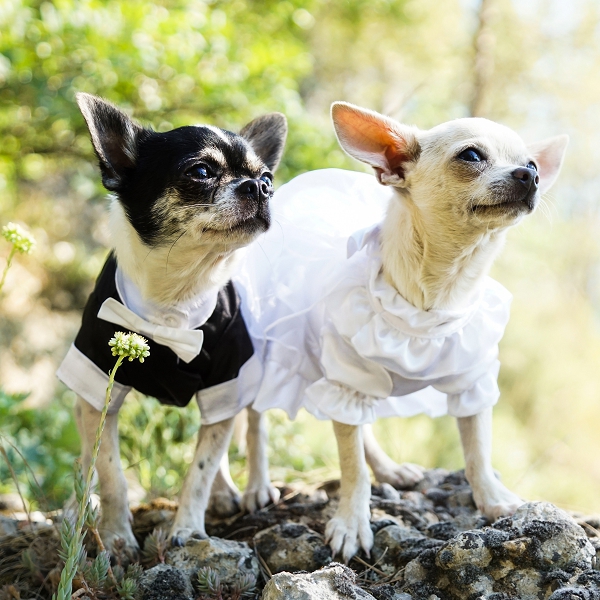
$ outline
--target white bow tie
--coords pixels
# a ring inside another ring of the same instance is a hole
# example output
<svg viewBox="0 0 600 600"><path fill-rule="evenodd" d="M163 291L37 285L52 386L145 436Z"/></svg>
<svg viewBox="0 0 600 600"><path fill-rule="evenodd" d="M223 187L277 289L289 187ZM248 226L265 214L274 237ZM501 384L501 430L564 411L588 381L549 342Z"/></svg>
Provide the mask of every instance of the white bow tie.
<svg viewBox="0 0 600 600"><path fill-rule="evenodd" d="M98 318L120 325L149 338L157 343L168 347L185 362L189 363L201 352L204 336L203 331L182 329L158 325L147 321L113 298L108 298L102 305L98 313Z"/></svg>

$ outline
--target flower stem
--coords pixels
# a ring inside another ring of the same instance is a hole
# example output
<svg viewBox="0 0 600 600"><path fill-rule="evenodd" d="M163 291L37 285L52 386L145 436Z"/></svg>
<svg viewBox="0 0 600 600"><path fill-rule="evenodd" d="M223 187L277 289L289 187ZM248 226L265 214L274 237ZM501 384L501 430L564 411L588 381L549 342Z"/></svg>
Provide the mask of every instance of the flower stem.
<svg viewBox="0 0 600 600"><path fill-rule="evenodd" d="M17 250L15 246L13 246L9 255L7 259L6 265L4 269L2 277L0 281L0 292L1 292L9 269L11 265L12 260Z"/></svg>
<svg viewBox="0 0 600 600"><path fill-rule="evenodd" d="M111 392L114 385L114 378L118 368L124 360L124 356L119 356L114 367L109 374L109 382L107 387L105 401L96 434L95 443L92 452L91 461L87 472L86 483L83 496L79 508L77 526L77 531L81 530L85 521L85 508L90 499L91 488L96 462L98 456L107 413L111 397Z"/></svg>
<svg viewBox="0 0 600 600"><path fill-rule="evenodd" d="M126 356L119 356L114 367L109 373L109 380L106 392L105 401L97 430L90 464L87 473L84 491L82 495L78 509L78 514L73 537L69 546L68 557L62 572L58 589L55 598L59 600L66 600L71 598L72 588L72 582L77 572L78 558L84 537L83 528L86 518L87 506L90 501L90 496L96 461L98 456L107 413L109 405L116 372Z"/></svg>

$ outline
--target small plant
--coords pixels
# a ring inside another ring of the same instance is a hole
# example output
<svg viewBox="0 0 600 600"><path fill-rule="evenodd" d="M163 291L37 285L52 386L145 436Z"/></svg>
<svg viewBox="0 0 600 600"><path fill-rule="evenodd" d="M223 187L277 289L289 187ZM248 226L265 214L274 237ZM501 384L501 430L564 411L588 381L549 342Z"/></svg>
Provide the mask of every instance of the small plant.
<svg viewBox="0 0 600 600"><path fill-rule="evenodd" d="M252 595L256 587L257 580L255 575L252 573L238 573L237 577L236 577L231 589L231 600L238 600L247 595Z"/></svg>
<svg viewBox="0 0 600 600"><path fill-rule="evenodd" d="M130 564L124 573L121 567L119 573L116 573L116 587L120 600L134 600L137 594L139 580L143 572L141 565L137 564Z"/></svg>
<svg viewBox="0 0 600 600"><path fill-rule="evenodd" d="M110 567L110 557L107 551L101 551L93 561L86 564L82 570L82 575L89 586L93 589L100 589L104 587L107 579Z"/></svg>
<svg viewBox="0 0 600 600"><path fill-rule="evenodd" d="M170 542L168 532L160 528L155 528L153 532L146 537L142 553L142 563L148 568L165 562L166 552L170 545Z"/></svg>
<svg viewBox="0 0 600 600"><path fill-rule="evenodd" d="M256 586L256 578L254 574L250 573L238 573L231 585L223 584L217 571L211 567L201 567L197 573L198 585L198 589L203 596L215 600L225 600L225 598L232 600L239 600L243 597L252 594Z"/></svg>
<svg viewBox="0 0 600 600"><path fill-rule="evenodd" d="M220 580L220 577L217 571L211 567L201 567L197 573L198 585L198 590L203 594L213 598L216 600L222 600L223 586Z"/></svg>
<svg viewBox="0 0 600 600"><path fill-rule="evenodd" d="M31 234L17 224L10 222L2 228L2 235L8 242L12 244L12 248L9 254L0 282L0 293L2 289L13 259L16 253L26 254L30 254L33 250L35 246L35 240Z"/></svg>
<svg viewBox="0 0 600 600"><path fill-rule="evenodd" d="M83 545L85 534L83 530L85 524L90 525L93 532L97 532L96 525L98 516L90 501L91 487L105 422L116 372L125 359L131 361L138 359L141 363L150 354L147 340L134 333L116 332L114 337L109 341L113 356L118 357L114 367L110 372L104 405L97 431L90 464L85 481L78 471L75 481L75 488L78 507L75 525L65 516L61 528L61 542L62 550L60 554L65 563L57 591L52 600L67 600L71 599L73 580L79 571L86 577L86 555ZM87 570L87 574L103 583L111 567L100 541L101 553ZM120 597L126 599L132 598L138 583L129 577L124 577L121 581L115 580Z"/></svg>

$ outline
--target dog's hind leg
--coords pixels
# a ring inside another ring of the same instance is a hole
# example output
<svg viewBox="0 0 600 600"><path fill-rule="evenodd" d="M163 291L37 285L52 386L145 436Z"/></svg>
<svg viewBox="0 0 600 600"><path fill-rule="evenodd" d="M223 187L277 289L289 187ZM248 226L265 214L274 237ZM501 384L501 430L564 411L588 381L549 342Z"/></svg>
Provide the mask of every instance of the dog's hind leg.
<svg viewBox="0 0 600 600"><path fill-rule="evenodd" d="M371 425L363 425L363 433L366 461L372 470L376 480L380 483L387 483L398 489L410 488L423 479L423 475L424 469L418 465L410 463L398 464L389 457L381 447L377 441L373 432Z"/></svg>
<svg viewBox="0 0 600 600"><path fill-rule="evenodd" d="M234 417L214 424L200 426L197 445L194 457L187 474L180 493L179 506L171 531L171 541L174 546L183 546L189 537L200 538L206 537L205 526L205 513L208 504L211 488L223 456L227 451L233 431Z"/></svg>
<svg viewBox="0 0 600 600"><path fill-rule="evenodd" d="M251 408L247 408L248 423L247 436L247 456L249 471L247 487L242 498L242 507L249 512L253 512L265 506L270 502L278 502L280 495L279 490L273 487L270 481L267 451L268 435L264 415Z"/></svg>
<svg viewBox="0 0 600 600"><path fill-rule="evenodd" d="M464 453L467 479L472 488L475 504L485 517L492 521L500 517L513 514L519 506L523 504L523 500L506 488L495 475L492 466L491 458L492 446L492 408L487 408L482 412L473 416L457 418Z"/></svg>
<svg viewBox="0 0 600 600"><path fill-rule="evenodd" d="M334 517L327 523L325 535L334 555L341 553L345 562L348 562L361 546L368 555L373 544L373 534L370 527L370 509L369 505L371 486L365 458L361 426L348 425L333 421L333 426L337 441L339 453L341 473L340 500Z"/></svg>
<svg viewBox="0 0 600 600"><path fill-rule="evenodd" d="M207 512L214 516L222 518L231 516L240 512L241 508L241 496L240 492L231 478L229 467L229 459L226 451L222 458L212 486Z"/></svg>
<svg viewBox="0 0 600 600"><path fill-rule="evenodd" d="M131 559L135 559L139 550L138 544L133 534L131 523L132 519L127 500L127 485L120 460L118 429L118 414L107 414L96 465L96 469L98 477L101 506L101 517L99 533L107 550L113 554L117 551L123 553ZM77 422L82 444L82 462L83 474L87 473L90 464L92 451L101 413L82 398L78 398L75 409Z"/></svg>

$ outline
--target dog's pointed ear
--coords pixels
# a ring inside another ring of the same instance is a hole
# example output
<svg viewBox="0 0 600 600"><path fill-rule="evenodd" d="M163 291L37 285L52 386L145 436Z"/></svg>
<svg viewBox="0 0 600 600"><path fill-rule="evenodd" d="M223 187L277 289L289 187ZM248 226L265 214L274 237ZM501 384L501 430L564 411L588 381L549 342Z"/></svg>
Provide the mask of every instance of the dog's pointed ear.
<svg viewBox="0 0 600 600"><path fill-rule="evenodd" d="M550 189L556 180L560 171L569 139L568 135L561 135L538 142L532 143L527 146L537 166L540 179L540 193L543 194Z"/></svg>
<svg viewBox="0 0 600 600"><path fill-rule="evenodd" d="M404 187L407 168L419 159L420 147L417 137L418 129L403 125L384 115L343 102L334 102L331 108L331 115L338 140L343 149L351 156L373 167L380 184Z"/></svg>
<svg viewBox="0 0 600 600"><path fill-rule="evenodd" d="M284 148L288 130L286 117L281 113L275 112L256 118L245 126L241 131L239 135L248 141L257 155L261 158L271 171L275 171L280 161Z"/></svg>
<svg viewBox="0 0 600 600"><path fill-rule="evenodd" d="M137 141L144 129L133 121L124 113L111 104L95 96L85 93L77 93L76 98L79 107L88 127L95 152L99 160L103 184L106 189L113 191L118 189L123 177L127 171L135 166L137 154Z"/></svg>

